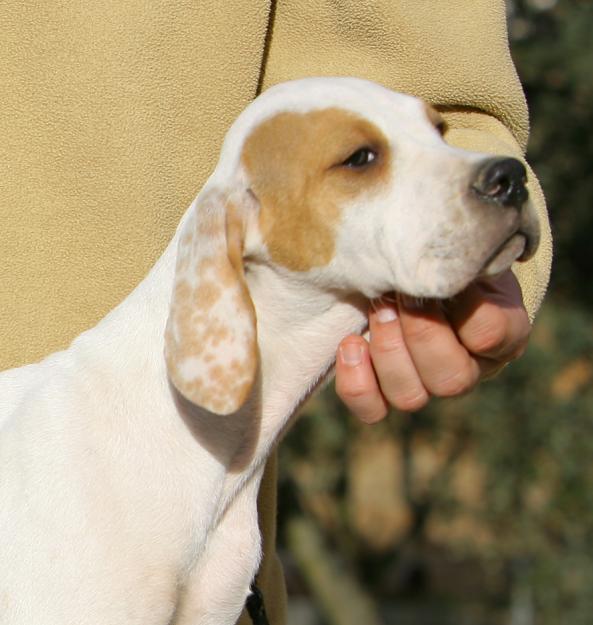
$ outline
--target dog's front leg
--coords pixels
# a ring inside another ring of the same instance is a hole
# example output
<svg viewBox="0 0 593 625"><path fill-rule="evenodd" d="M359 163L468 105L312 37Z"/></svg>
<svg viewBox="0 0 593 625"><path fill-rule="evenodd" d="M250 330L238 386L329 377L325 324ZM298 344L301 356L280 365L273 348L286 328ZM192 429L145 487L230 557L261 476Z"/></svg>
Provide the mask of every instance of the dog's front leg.
<svg viewBox="0 0 593 625"><path fill-rule="evenodd" d="M248 595L251 582L257 570L261 557L261 540L257 515L257 496L262 470L250 478L250 480L237 495L208 539L205 551L190 574L176 612L176 616L171 625L233 625L237 622Z"/></svg>

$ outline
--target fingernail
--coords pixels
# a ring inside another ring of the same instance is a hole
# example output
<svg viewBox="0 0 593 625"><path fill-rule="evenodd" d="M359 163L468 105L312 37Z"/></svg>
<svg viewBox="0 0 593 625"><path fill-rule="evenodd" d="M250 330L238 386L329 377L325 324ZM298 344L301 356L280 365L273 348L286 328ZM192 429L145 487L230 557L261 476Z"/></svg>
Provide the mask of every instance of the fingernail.
<svg viewBox="0 0 593 625"><path fill-rule="evenodd" d="M362 361L362 347L355 343L347 343L339 348L342 362L348 366L353 367L359 365Z"/></svg>
<svg viewBox="0 0 593 625"><path fill-rule="evenodd" d="M385 304L381 303L375 310L377 320L381 323L388 323L396 320L398 317L395 307L390 305Z"/></svg>

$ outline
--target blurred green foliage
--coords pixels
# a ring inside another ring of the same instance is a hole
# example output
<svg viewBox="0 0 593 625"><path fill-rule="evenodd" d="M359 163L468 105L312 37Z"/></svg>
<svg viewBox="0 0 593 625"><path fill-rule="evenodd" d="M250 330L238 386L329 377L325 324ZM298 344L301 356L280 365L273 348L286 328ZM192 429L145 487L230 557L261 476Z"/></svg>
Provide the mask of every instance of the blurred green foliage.
<svg viewBox="0 0 593 625"><path fill-rule="evenodd" d="M510 32L513 56L523 83L530 108L532 127L528 156L535 168L544 188L550 209L555 239L555 264L552 284L555 295L563 295L579 303L590 304L593 300L593 290L585 288L593 271L593 257L590 253L590 235L593 230L593 178L591 174L591 158L593 154L593 134L590 129L593 118L593 81L591 75L593 68L593 4L588 0L541 1L531 3L526 0L515 1L510 22ZM541 10L536 7L550 5L551 9Z"/></svg>
<svg viewBox="0 0 593 625"><path fill-rule="evenodd" d="M462 399L434 402L416 416L393 414L386 422L372 428L358 426L346 413L330 391L315 399L286 441L282 454L280 535L292 516L304 515L314 520L331 553L340 553L344 565L387 615L390 605L436 606L433 620L412 610L405 623L467 623L473 625L591 625L593 617L593 239L593 3L585 0L516 0L509 4L509 29L512 51L530 105L532 128L528 157L546 192L555 239L555 266L547 300L537 320L528 352L498 377ZM366 487L364 453L375 476L393 475L392 481L377 480L378 498ZM367 516L359 510L368 505Z"/></svg>

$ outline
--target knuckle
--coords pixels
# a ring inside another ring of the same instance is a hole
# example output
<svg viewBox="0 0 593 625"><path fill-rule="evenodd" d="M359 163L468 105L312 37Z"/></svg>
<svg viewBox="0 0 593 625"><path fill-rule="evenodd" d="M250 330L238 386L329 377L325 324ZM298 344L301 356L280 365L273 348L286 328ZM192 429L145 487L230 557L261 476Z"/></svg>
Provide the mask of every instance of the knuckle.
<svg viewBox="0 0 593 625"><path fill-rule="evenodd" d="M371 340L370 348L372 355L383 355L387 354L391 355L395 355L406 352L406 347L401 335L395 336L384 335L374 341Z"/></svg>
<svg viewBox="0 0 593 625"><path fill-rule="evenodd" d="M457 370L451 374L435 382L431 390L435 396L445 398L463 395L470 391L475 385L477 380L477 376L467 368L463 368Z"/></svg>
<svg viewBox="0 0 593 625"><path fill-rule="evenodd" d="M377 391L375 381L360 377L348 378L336 377L335 386L335 391L338 396L350 409L354 409L359 406L371 402Z"/></svg>
<svg viewBox="0 0 593 625"><path fill-rule="evenodd" d="M478 326L469 340L467 347L472 353L481 354L486 354L494 352L504 345L508 331L508 323L503 315L493 315L492 318Z"/></svg>
<svg viewBox="0 0 593 625"><path fill-rule="evenodd" d="M370 410L365 412L361 411L358 411L357 415L363 422L371 424L380 421L386 417L388 411L385 406L377 406Z"/></svg>
<svg viewBox="0 0 593 625"><path fill-rule="evenodd" d="M473 328L471 333L464 342L465 347L473 354L493 357L518 354L522 354L527 344L531 331L531 326L526 311L514 311L508 312L498 308L490 308L488 314Z"/></svg>
<svg viewBox="0 0 593 625"><path fill-rule="evenodd" d="M351 403L351 401L356 401L364 398L369 394L369 390L366 386L359 384L343 384L336 381L336 392L340 399L347 404Z"/></svg>
<svg viewBox="0 0 593 625"><path fill-rule="evenodd" d="M364 422L369 423L374 423L383 419L387 413L387 407L377 394L375 389L362 384L358 384L340 385L336 384L336 393L348 410Z"/></svg>
<svg viewBox="0 0 593 625"><path fill-rule="evenodd" d="M439 329L435 324L423 319L417 319L412 323L407 324L405 330L405 339L406 343L414 343L420 345L431 343L436 339L439 333Z"/></svg>
<svg viewBox="0 0 593 625"><path fill-rule="evenodd" d="M413 394L403 394L395 397L391 403L397 409L404 412L415 412L420 410L426 406L429 400L429 394L424 391L417 392Z"/></svg>

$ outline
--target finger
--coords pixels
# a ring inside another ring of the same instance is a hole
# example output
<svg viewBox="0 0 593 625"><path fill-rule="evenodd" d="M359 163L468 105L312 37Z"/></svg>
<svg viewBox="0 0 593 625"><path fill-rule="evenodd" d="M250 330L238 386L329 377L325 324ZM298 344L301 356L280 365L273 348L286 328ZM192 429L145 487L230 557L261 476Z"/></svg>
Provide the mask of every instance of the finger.
<svg viewBox="0 0 593 625"><path fill-rule="evenodd" d="M415 307L409 298L400 298L400 320L405 343L424 386L430 394L441 397L448 397L463 394L475 386L481 375L479 363L460 342L444 313L440 303L432 301L425 303L421 308Z"/></svg>
<svg viewBox="0 0 593 625"><path fill-rule="evenodd" d="M498 367L520 356L526 348L531 329L531 325L523 303L521 289L513 273L509 271L496 278L473 284L447 306L447 316L455 329L461 343L474 355L494 361Z"/></svg>
<svg viewBox="0 0 593 625"><path fill-rule="evenodd" d="M340 398L351 412L361 420L370 424L379 421L385 417L388 411L388 405L380 390L371 361L367 342L361 336L349 336L340 343L336 361L336 392Z"/></svg>
<svg viewBox="0 0 593 625"><path fill-rule="evenodd" d="M402 411L409 412L417 411L426 405L429 399L429 395L421 380L405 343L395 303L384 300L375 303L369 315L370 337L370 353L372 361L383 395L392 406Z"/></svg>
<svg viewBox="0 0 593 625"><path fill-rule="evenodd" d="M478 365L480 370L480 381L487 380L495 377L498 373L504 369L508 363L507 360L503 362L496 360L477 358Z"/></svg>

